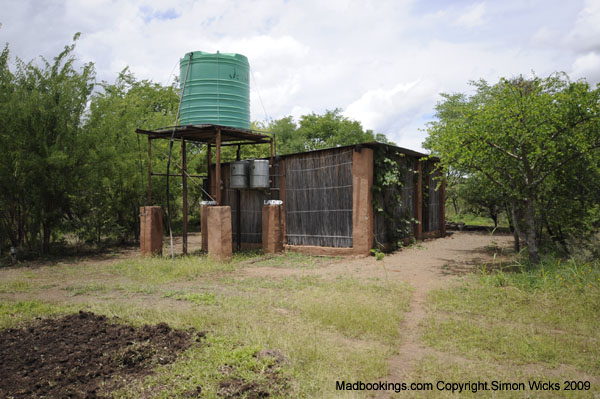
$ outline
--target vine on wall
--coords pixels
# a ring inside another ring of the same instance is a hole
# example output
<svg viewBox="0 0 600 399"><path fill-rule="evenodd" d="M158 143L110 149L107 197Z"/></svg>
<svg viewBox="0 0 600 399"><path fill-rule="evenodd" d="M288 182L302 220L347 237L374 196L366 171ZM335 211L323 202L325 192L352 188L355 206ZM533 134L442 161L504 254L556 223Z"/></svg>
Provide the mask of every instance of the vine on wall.
<svg viewBox="0 0 600 399"><path fill-rule="evenodd" d="M404 240L412 234L412 226L415 220L412 214L412 206L403 206L403 198L402 193L404 185L413 183L412 178L407 181L407 176L414 176L412 169L409 159L403 154L385 147L376 149L374 153L375 162L373 187L372 188L374 212L383 215L386 241L385 243L379 242L375 238L375 244L378 249L394 250L401 246Z"/></svg>

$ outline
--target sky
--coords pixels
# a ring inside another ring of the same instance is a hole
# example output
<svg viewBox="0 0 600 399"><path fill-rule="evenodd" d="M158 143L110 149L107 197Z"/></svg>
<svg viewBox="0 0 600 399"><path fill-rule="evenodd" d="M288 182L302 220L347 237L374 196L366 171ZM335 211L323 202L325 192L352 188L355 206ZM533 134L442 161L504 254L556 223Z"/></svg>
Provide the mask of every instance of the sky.
<svg viewBox="0 0 600 399"><path fill-rule="evenodd" d="M79 62L94 62L98 80L114 82L119 72L128 65L137 78L168 84L178 72L178 60L189 51L240 53L248 56L251 68L251 120L266 121L292 115L297 121L301 115L341 108L345 116L361 122L364 128L383 133L398 145L417 150L426 136L426 123L434 118L436 104L442 92L471 92L469 81L483 79L495 84L500 78L535 74L543 77L557 71L567 72L572 79L584 78L592 84L600 83L600 0L504 0L500 1L434 0L355 1L323 0L192 1L144 0L0 0L0 43L8 43L12 56L28 61L54 57L70 42L77 31L82 33L75 50Z"/></svg>

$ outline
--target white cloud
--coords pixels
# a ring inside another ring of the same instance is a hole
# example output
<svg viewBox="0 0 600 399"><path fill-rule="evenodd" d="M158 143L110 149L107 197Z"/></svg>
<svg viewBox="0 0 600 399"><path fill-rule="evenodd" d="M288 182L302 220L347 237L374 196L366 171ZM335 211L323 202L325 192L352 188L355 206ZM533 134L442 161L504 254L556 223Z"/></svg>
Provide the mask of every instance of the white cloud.
<svg viewBox="0 0 600 399"><path fill-rule="evenodd" d="M577 49L583 51L596 50L600 50L600 1L596 0L586 0L583 8L580 12L575 22L572 30L567 36L567 43Z"/></svg>
<svg viewBox="0 0 600 399"><path fill-rule="evenodd" d="M530 73L533 69L540 77L560 69L598 81L598 56L600 52L600 1L514 0L495 2L464 0L460 2L401 0L358 1L282 0L232 1L214 0L134 0L130 1L98 0L57 0L52 2L0 0L1 17L0 43L7 41L13 54L29 60L41 54L50 59L69 43L75 32L83 32L75 51L82 62L94 61L98 77L113 82L121 68L128 66L140 79L149 79L166 84L179 72L178 59L191 50L237 52L248 56L253 74L251 82L251 110L253 119L264 120L267 114L274 118L290 115L297 117L312 112L323 113L326 109L343 108L346 115L361 121L365 127L387 134L400 145L417 149L425 134L420 130L430 118L440 91L468 91L468 80L484 78L494 83L499 77Z"/></svg>
<svg viewBox="0 0 600 399"><path fill-rule="evenodd" d="M485 9L485 3L478 3L472 5L467 9L465 13L460 16L456 22L457 25L466 27L471 28L481 26L485 23L484 19Z"/></svg>
<svg viewBox="0 0 600 399"><path fill-rule="evenodd" d="M391 133L395 129L400 128L409 123L414 116L424 112L424 102L428 107L430 98L436 94L436 89L432 82L420 80L416 80L408 83L400 83L389 89L381 88L370 90L365 93L358 99L350 104L346 109L344 113L348 117L362 121L365 128L372 129L379 131L387 131Z"/></svg>
<svg viewBox="0 0 600 399"><path fill-rule="evenodd" d="M580 78L585 78L588 82L593 83L600 83L600 55L594 52L591 52L584 55L580 56L574 61L572 69L572 73L573 77Z"/></svg>

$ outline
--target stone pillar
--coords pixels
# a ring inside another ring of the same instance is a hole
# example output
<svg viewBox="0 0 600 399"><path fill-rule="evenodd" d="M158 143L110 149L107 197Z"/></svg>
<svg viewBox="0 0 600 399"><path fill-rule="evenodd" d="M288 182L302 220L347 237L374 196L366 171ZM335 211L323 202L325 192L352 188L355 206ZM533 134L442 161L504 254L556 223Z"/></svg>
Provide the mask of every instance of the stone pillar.
<svg viewBox="0 0 600 399"><path fill-rule="evenodd" d="M262 212L262 237L263 253L277 253L283 251L283 247L282 226L281 222L282 218L282 205L263 205Z"/></svg>
<svg viewBox="0 0 600 399"><path fill-rule="evenodd" d="M353 231L352 235L353 241L353 253L357 255L369 255L370 251L373 246L373 228L374 223L372 197L373 173L373 150L368 148L363 148L359 151L353 151L352 169L353 179Z"/></svg>
<svg viewBox="0 0 600 399"><path fill-rule="evenodd" d="M214 260L229 261L232 257L232 231L231 208L230 206L210 206L206 208L207 213L208 248L208 257Z"/></svg>
<svg viewBox="0 0 600 399"><path fill-rule="evenodd" d="M140 208L140 247L142 255L162 255L163 240L163 230L162 209L158 206L148 206Z"/></svg>

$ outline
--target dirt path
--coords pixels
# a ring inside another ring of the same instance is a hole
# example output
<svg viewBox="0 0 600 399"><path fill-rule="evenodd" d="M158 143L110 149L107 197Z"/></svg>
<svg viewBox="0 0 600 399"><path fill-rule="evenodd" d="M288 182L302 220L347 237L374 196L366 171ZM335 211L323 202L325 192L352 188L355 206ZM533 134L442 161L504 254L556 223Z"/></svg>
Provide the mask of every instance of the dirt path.
<svg viewBox="0 0 600 399"><path fill-rule="evenodd" d="M375 279L406 282L414 289L410 307L401 326L401 337L397 354L389 362L390 374L382 379L391 382L403 382L415 364L427 354L431 354L431 350L419 342L419 324L426 316L425 306L428 293L432 290L450 286L457 277L475 270L482 264L488 264L488 270L494 264L498 264L503 258L502 253L511 254L512 236L506 235L492 235L480 232L455 232L448 237L430 240L409 247L390 255L386 255L382 261L377 261L374 257L348 258L335 261L327 265L320 264L303 268L251 267L236 271L242 276L283 278L289 276L319 276L326 278L335 279L340 276L362 279ZM380 393L382 398L388 397L386 393Z"/></svg>
<svg viewBox="0 0 600 399"><path fill-rule="evenodd" d="M386 268L395 280L403 281L411 285L414 289L409 311L405 315L401 328L401 342L396 356L389 361L390 373L383 380L402 383L415 364L431 351L419 342L419 324L426 316L425 306L428 293L432 290L449 286L455 281L456 277L472 271L482 264L500 263L501 257L493 257L494 252L507 252L511 245L511 236L492 236L480 233L456 233L449 237L426 242L419 246L407 249L385 258ZM380 398L388 397L389 393L381 392ZM498 251L493 250L498 247Z"/></svg>

